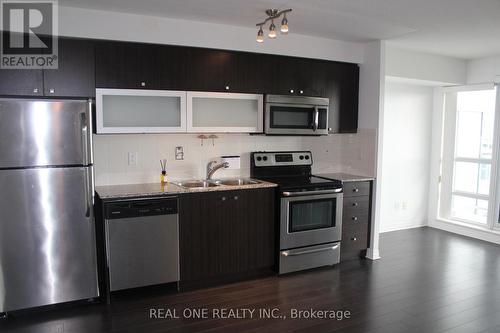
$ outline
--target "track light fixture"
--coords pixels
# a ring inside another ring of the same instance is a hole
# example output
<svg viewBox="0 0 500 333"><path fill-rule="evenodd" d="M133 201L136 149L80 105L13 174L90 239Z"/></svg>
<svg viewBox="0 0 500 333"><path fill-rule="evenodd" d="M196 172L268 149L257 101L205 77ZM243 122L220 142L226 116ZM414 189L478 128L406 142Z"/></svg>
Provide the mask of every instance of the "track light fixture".
<svg viewBox="0 0 500 333"><path fill-rule="evenodd" d="M269 21L271 21L269 28L268 36L271 40L277 38L276 27L274 23L274 19L279 19L280 16L283 15L283 17L281 21L281 25L280 30L282 34L287 34L289 30L288 22L286 14L292 11L291 7L290 9L281 10L275 9L270 9L266 10L266 15L268 16L263 22L255 24L259 28L256 40L257 42L262 43L264 40L263 26Z"/></svg>

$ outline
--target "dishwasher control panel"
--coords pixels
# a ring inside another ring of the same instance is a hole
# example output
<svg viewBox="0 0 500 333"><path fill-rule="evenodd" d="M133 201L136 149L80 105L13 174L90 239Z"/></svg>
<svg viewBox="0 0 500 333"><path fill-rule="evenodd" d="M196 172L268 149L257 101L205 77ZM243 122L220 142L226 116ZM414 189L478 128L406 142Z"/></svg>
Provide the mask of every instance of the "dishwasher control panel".
<svg viewBox="0 0 500 333"><path fill-rule="evenodd" d="M137 217L144 216L166 215L178 213L178 202L177 198L168 198L164 199L152 199L130 200L126 200L107 203L105 206L105 219L116 219Z"/></svg>

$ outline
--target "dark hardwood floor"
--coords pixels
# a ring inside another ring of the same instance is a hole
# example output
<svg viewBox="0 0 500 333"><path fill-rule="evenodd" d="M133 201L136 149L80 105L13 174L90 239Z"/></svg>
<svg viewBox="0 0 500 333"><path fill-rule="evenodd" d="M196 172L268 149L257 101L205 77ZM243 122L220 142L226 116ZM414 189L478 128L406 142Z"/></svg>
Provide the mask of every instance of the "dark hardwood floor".
<svg viewBox="0 0 500 333"><path fill-rule="evenodd" d="M367 260L344 263L334 268L317 270L280 277L271 277L190 292L166 295L136 295L122 297L109 306L98 304L45 312L16 315L0 321L0 332L75 332L308 332L384 332L500 332L500 246L479 241L428 228L422 228L381 234L381 251L382 259L374 262ZM261 319L255 318L222 320L214 318L210 315L208 319L149 319L150 308L176 309L179 316L185 308L210 309L279 308L280 313L289 317L291 308L301 310L348 310L351 314L349 319Z"/></svg>

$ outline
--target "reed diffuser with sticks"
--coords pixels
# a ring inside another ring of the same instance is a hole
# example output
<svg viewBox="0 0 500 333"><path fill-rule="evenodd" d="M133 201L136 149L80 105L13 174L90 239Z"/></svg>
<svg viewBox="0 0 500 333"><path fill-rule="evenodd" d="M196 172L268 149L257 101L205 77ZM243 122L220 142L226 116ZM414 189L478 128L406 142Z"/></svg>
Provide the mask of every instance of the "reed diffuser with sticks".
<svg viewBox="0 0 500 333"><path fill-rule="evenodd" d="M166 163L166 159L162 159L164 160L160 160L161 170L160 180L162 185L166 183L167 183Z"/></svg>

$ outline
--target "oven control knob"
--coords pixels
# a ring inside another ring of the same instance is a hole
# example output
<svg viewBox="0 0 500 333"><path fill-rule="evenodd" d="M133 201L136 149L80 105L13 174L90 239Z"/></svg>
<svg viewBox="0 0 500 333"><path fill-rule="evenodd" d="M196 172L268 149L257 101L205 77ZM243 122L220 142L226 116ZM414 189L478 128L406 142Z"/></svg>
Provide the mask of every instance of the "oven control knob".
<svg viewBox="0 0 500 333"><path fill-rule="evenodd" d="M303 154L302 156L301 154L299 157L300 160L303 160L304 158Z"/></svg>
<svg viewBox="0 0 500 333"><path fill-rule="evenodd" d="M267 161L268 159L268 157L267 156L263 156L263 161Z"/></svg>
<svg viewBox="0 0 500 333"><path fill-rule="evenodd" d="M307 160L309 160L310 156L309 158L309 155L306 155L305 158Z"/></svg>
<svg viewBox="0 0 500 333"><path fill-rule="evenodd" d="M261 161L262 159L262 157L261 156L257 156L256 159L257 161Z"/></svg>

